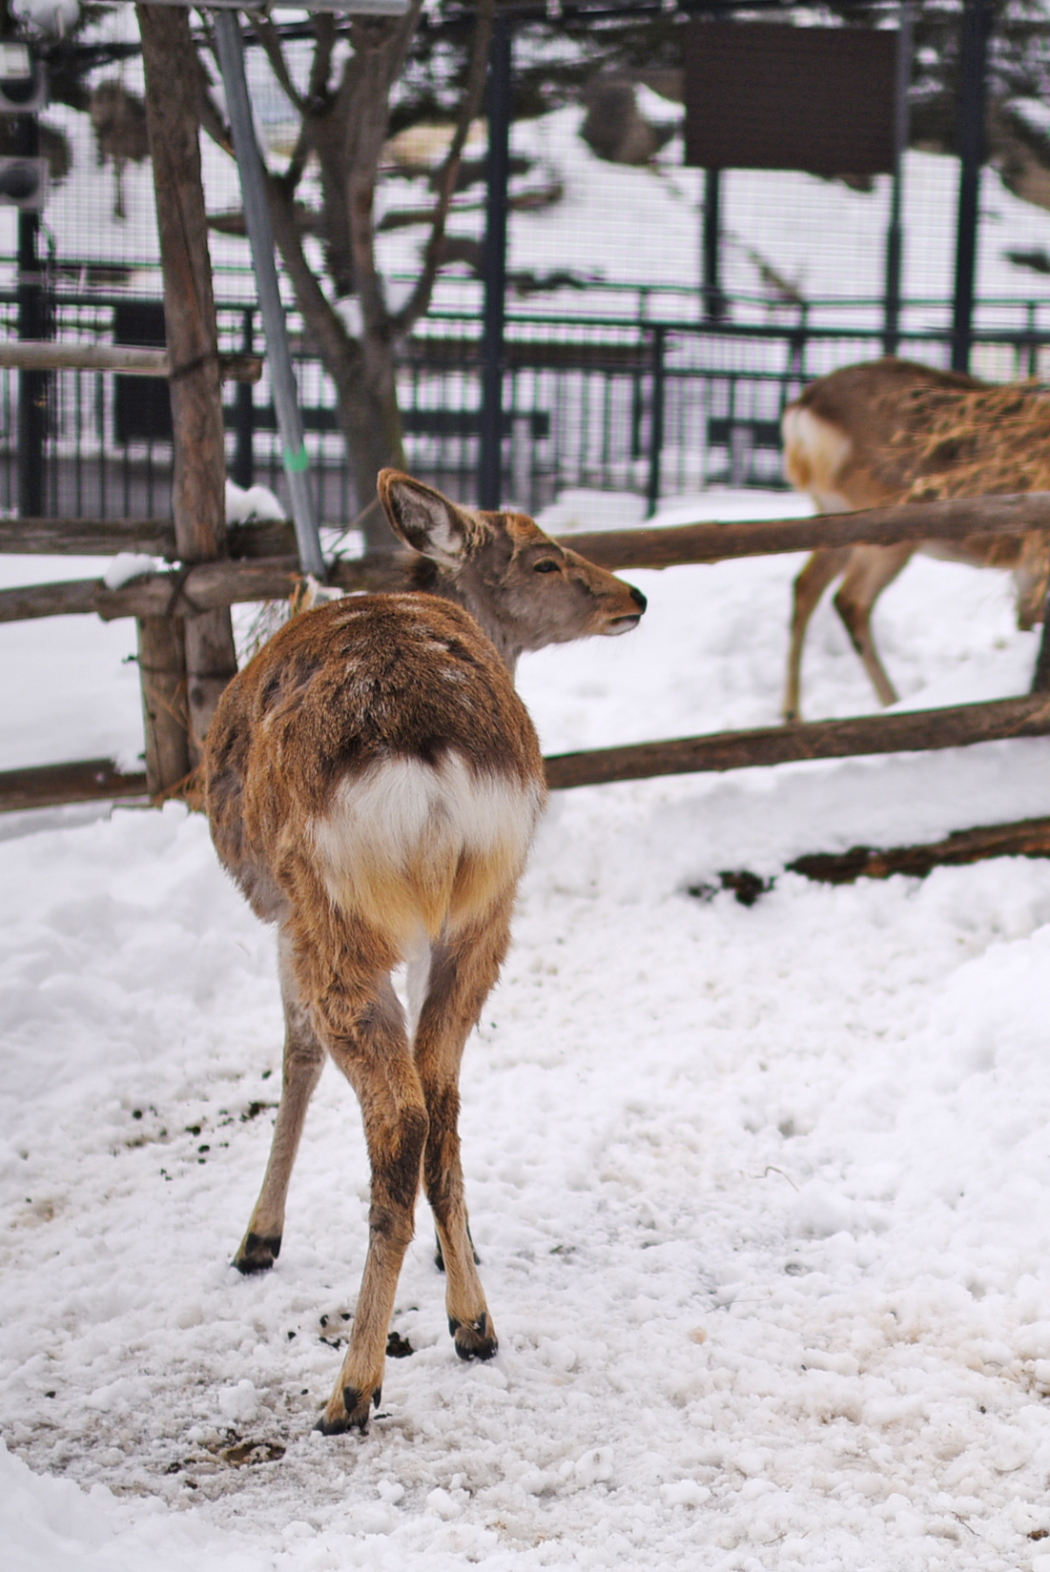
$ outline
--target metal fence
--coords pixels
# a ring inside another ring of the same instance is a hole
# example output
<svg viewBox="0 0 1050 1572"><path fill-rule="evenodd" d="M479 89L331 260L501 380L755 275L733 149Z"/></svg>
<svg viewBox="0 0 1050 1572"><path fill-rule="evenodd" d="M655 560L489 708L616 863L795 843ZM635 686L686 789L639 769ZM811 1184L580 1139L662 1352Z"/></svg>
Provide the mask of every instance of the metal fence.
<svg viewBox="0 0 1050 1572"><path fill-rule="evenodd" d="M774 321L760 303L735 300L732 320L705 322L683 292L638 289L634 298L620 290L610 316L517 312L508 316L504 380L503 496L535 513L568 487L640 493L653 511L661 498L717 484L776 486L781 484L779 420L784 403L815 375L881 353L880 303L869 301L814 303L779 310ZM0 372L0 508L11 513L18 508L20 466L38 466L43 512L52 517L148 517L169 512L172 456L166 383L86 370L34 374L45 408L40 452L30 451L19 428L18 372ZM477 498L481 393L481 329L477 312L449 307L430 314L406 347L398 380L408 468L463 501ZM320 518L336 526L352 519L358 509L337 419L335 389L318 360L306 350L293 317L293 346ZM981 304L973 369L997 382L1050 372L1050 304L1014 300ZM163 312L159 298L95 292L59 291L51 300L54 337L73 343L163 343ZM282 495L282 464L266 371L260 384L228 384L224 392L229 474L244 487L260 481ZM910 302L904 315L900 349L932 364L949 363L952 306L944 302ZM261 348L256 309L242 299L218 306L221 348L229 353ZM0 331L16 332L17 299L0 295Z"/></svg>

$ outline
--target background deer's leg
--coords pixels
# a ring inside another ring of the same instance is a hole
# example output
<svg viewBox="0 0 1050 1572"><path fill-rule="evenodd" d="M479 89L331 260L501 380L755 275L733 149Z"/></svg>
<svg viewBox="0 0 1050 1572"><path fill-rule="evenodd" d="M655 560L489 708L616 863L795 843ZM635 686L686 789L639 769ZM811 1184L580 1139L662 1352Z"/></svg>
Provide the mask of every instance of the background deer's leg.
<svg viewBox="0 0 1050 1572"><path fill-rule="evenodd" d="M425 1190L434 1215L440 1251L446 1273L446 1307L457 1354L464 1359L492 1357L499 1346L477 1270L468 1224L458 1133L458 1076L466 1039L477 1022L483 1003L495 982L509 942L512 892L487 919L436 942L432 953L429 988L415 1036L414 1051L430 1118L423 1172Z"/></svg>
<svg viewBox="0 0 1050 1572"><path fill-rule="evenodd" d="M834 603L883 707L895 703L899 697L878 656L871 627L871 617L876 600L882 592L901 572L914 553L914 547L908 543L899 546L856 548L842 584L835 596Z"/></svg>
<svg viewBox="0 0 1050 1572"><path fill-rule="evenodd" d="M846 569L851 553L851 547L816 550L810 557L796 578L794 585L793 609L785 691L781 714L786 722L800 720L800 692L802 655L808 624L825 590Z"/></svg>
<svg viewBox="0 0 1050 1572"><path fill-rule="evenodd" d="M379 1405L388 1331L402 1262L413 1233L415 1204L428 1123L422 1088L410 1051L403 1012L387 974L353 974L345 963L318 1001L314 1014L332 1057L354 1087L360 1103L371 1166L371 1193L369 1245L348 1349L338 1381L317 1428L326 1434L367 1427L370 1405ZM367 940L355 950L363 954L370 948Z"/></svg>
<svg viewBox="0 0 1050 1572"><path fill-rule="evenodd" d="M265 1178L245 1236L232 1262L244 1274L270 1269L280 1252L288 1187L303 1128L307 1108L324 1066L325 1050L313 1028L308 1010L301 1000L291 966L290 943L282 927L279 938L279 966L286 1025L282 1090Z"/></svg>

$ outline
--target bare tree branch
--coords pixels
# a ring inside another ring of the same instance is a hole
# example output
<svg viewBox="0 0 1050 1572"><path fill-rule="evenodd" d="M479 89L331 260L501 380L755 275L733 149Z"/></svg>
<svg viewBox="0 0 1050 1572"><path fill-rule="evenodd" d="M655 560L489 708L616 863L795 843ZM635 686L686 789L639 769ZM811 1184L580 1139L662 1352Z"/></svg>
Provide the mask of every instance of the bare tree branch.
<svg viewBox="0 0 1050 1572"><path fill-rule="evenodd" d="M478 0L478 17L465 89L453 138L444 163L436 181L438 200L424 253L422 271L409 299L391 321L395 335L402 338L428 308L439 268L448 215L453 197L462 156L471 125L481 109L484 92L495 5L495 0Z"/></svg>
<svg viewBox="0 0 1050 1572"><path fill-rule="evenodd" d="M401 74L424 0L413 0L407 13L392 24L354 20L350 27L357 54L359 81L348 104L351 157L347 184L351 255L355 289L359 297L365 336L384 342L390 338L390 321L375 253L374 193L381 152L388 127L390 91ZM346 92L351 77L348 72L341 91Z"/></svg>
<svg viewBox="0 0 1050 1572"><path fill-rule="evenodd" d="M301 117L307 114L307 100L297 88L289 70L284 55L281 40L277 30L266 15L252 12L248 17L252 29L262 47L276 79L295 110Z"/></svg>
<svg viewBox="0 0 1050 1572"><path fill-rule="evenodd" d="M329 85L335 45L338 37L332 13L315 13L312 20L317 43L311 67L308 95L310 106L314 107L329 97Z"/></svg>

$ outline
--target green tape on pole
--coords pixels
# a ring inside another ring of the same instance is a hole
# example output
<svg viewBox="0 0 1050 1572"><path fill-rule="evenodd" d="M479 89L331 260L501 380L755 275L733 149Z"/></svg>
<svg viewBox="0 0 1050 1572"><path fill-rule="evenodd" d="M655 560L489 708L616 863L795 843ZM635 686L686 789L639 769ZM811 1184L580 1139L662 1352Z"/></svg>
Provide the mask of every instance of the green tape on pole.
<svg viewBox="0 0 1050 1572"><path fill-rule="evenodd" d="M290 473L302 473L308 470L309 462L307 451L304 443L296 453L286 448L283 451L283 462L285 470Z"/></svg>

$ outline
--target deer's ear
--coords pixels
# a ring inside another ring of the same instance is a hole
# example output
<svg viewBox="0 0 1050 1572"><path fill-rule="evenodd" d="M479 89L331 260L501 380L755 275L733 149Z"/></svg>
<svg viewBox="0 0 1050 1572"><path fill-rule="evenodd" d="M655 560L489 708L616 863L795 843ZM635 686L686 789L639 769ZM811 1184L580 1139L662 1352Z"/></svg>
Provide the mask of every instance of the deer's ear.
<svg viewBox="0 0 1050 1572"><path fill-rule="evenodd" d="M458 564L466 539L466 521L457 506L436 490L394 469L384 468L377 477L378 494L392 528L407 545L420 554L438 561Z"/></svg>

